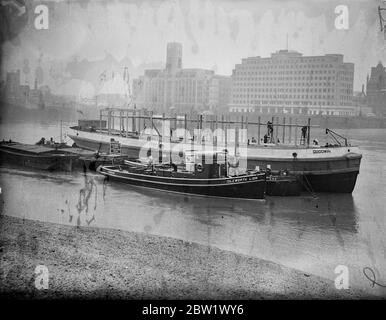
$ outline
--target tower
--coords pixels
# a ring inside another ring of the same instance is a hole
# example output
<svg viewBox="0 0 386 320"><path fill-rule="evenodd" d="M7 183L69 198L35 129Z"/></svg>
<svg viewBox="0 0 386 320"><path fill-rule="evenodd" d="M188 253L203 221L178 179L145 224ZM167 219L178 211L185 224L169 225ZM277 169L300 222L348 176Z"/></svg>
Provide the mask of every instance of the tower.
<svg viewBox="0 0 386 320"><path fill-rule="evenodd" d="M167 44L166 71L173 73L182 68L182 45L179 43L173 42Z"/></svg>

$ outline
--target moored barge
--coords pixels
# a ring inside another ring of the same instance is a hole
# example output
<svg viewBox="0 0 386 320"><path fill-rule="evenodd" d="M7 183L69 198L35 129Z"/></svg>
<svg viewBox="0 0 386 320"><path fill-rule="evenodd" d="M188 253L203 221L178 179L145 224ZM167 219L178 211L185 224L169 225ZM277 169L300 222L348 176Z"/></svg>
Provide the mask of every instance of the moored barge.
<svg viewBox="0 0 386 320"><path fill-rule="evenodd" d="M351 193L354 189L359 171L362 156L358 147L350 145L346 139L342 137L341 141L336 140L336 136L340 136L327 129L326 131L333 136L333 143L322 145L310 143L310 120L306 125L270 123L275 133L271 132L269 141L263 141L260 135L260 126L267 126L259 121L255 123L249 122L249 125L258 125L258 134L257 143L250 143L247 147L247 163L248 169L253 169L258 166L262 169L271 168L272 172L277 172L285 170L292 176L296 176L302 185L303 190L318 192ZM122 153L132 158L139 158L141 149L145 146L155 149L159 147L158 142L150 141L154 139L148 135L139 133L136 129L143 128L145 122L157 131L154 114L139 116L135 114L135 110L111 109L106 109L108 114L107 122L103 119L101 110L101 120L83 121L78 126L70 127L74 132L68 135L80 147L92 150L100 150L104 152L109 152L111 137L120 144ZM169 153L184 152L191 149L191 142L180 138L178 139L170 139L170 143L162 143L164 152ZM226 131L230 125L246 126L245 122L217 120L207 121L213 130L219 125ZM202 129L203 119L187 120L185 115L182 127L188 128L189 121L197 124L197 128ZM284 137L285 128L290 131L288 144L284 143ZM283 127L283 140L278 144L278 130ZM119 119L120 129L114 128L114 117ZM162 116L158 121L173 121ZM114 116L114 111L119 111L120 117ZM293 135L291 141L291 130L294 130ZM174 122L177 123L177 116Z"/></svg>
<svg viewBox="0 0 386 320"><path fill-rule="evenodd" d="M23 144L21 143L10 141L4 141L0 143L0 165L6 164L20 166L29 168L53 171L55 170L68 171L72 171L75 163L79 156L74 154L70 154L62 150L38 145Z"/></svg>

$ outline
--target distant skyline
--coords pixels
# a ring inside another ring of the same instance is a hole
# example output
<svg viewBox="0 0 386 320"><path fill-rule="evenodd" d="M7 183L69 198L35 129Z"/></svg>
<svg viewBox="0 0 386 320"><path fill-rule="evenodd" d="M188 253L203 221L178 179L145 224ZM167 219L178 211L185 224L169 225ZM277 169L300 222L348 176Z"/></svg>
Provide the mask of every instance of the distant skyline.
<svg viewBox="0 0 386 320"><path fill-rule="evenodd" d="M269 57L272 52L287 48L287 33L289 42L288 49L300 52L304 55L322 55L330 53L344 54L344 62L355 63L354 90L360 91L372 66L376 66L379 61L386 65L386 41L380 31L377 7L383 2L375 0L353 0L349 1L271 0L254 1L250 0L231 1L227 0L175 0L91 1L67 1L54 0L46 2L32 1L29 5L29 21L16 38L2 44L2 79L6 71L23 68L23 61L28 58L30 66L29 78L32 78L39 61L44 73L43 83L49 84L56 92L89 90L96 86L98 70L114 65L111 69L121 68L120 62L128 64L131 79L138 77L148 67L164 67L167 42L181 42L183 46L183 67L213 69L217 74L230 75L235 66L244 58L254 56ZM49 30L35 30L33 23L33 13L31 9L41 2L49 6ZM347 5L349 9L349 30L336 30L334 24L336 16L334 10L337 5ZM75 62L83 62L83 74L75 71L78 67Z"/></svg>

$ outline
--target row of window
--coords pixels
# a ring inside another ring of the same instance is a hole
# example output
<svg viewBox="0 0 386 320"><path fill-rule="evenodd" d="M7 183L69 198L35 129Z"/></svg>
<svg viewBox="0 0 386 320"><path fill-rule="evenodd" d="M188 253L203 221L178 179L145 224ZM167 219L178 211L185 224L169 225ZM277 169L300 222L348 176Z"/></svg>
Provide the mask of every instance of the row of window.
<svg viewBox="0 0 386 320"><path fill-rule="evenodd" d="M281 108L275 108L275 110L270 110L270 108L264 108L260 110L256 110L258 112L265 114L269 114L273 113L292 114L299 114L320 115L337 115L342 116L347 115L345 116L355 115L355 112L351 111L340 111L318 110L309 110L298 108L289 111ZM229 112L255 112L255 108L249 107L231 107Z"/></svg>
<svg viewBox="0 0 386 320"><path fill-rule="evenodd" d="M247 83L243 85L239 84L234 86L231 90L242 91L255 90L266 89L264 88L265 86L268 91L268 88L273 91L280 90L281 87L297 87L305 89L307 89L311 87L335 87L335 82L313 82L315 83L297 82L292 83L284 82L274 83L266 82L262 82L260 83ZM345 86L341 86L341 88L352 88Z"/></svg>
<svg viewBox="0 0 386 320"><path fill-rule="evenodd" d="M335 70L313 70L304 71L306 70L292 71L279 71L277 72L272 70L259 72L257 71L244 71L236 69L235 74L236 76L245 75L263 75L272 74L276 75L301 74L336 74Z"/></svg>
<svg viewBox="0 0 386 320"><path fill-rule="evenodd" d="M250 90L251 89L239 88L235 88L234 87L233 92L237 92L244 93L243 95L247 94L248 95L254 92L335 92L335 90L330 88L324 89L319 88L312 89L314 88L306 88L302 87L304 88L292 88L288 89L280 88L257 88Z"/></svg>
<svg viewBox="0 0 386 320"><path fill-rule="evenodd" d="M279 95L275 96L269 95L256 95L258 96L251 97L248 99L242 99L235 97L232 100L233 103L253 103L259 100L254 100L254 98L263 99L271 99L270 101L276 101L272 99L286 99L290 100L299 99L306 99L319 100L326 99L331 100L335 100L333 96L325 95L312 95L308 96L302 95ZM341 102L343 102L343 99L341 99ZM344 100L348 100L350 99L346 99Z"/></svg>
<svg viewBox="0 0 386 320"><path fill-rule="evenodd" d="M236 85L240 83L247 82L257 83L260 81L275 81L273 80L280 81L297 81L304 80L302 81L323 80L328 80L326 81L334 80L335 82L335 77L325 76L319 76L312 77L314 76L306 77L302 76L304 77L298 76L300 77L235 77L232 82Z"/></svg>
<svg viewBox="0 0 386 320"><path fill-rule="evenodd" d="M280 100L252 100L248 102L245 100L235 100L237 101L232 101L232 104L247 105L274 105L272 106L279 105L329 105L333 105L337 104L333 101L323 100L295 100L291 101L287 100L286 101ZM339 105L345 105L342 101Z"/></svg>
<svg viewBox="0 0 386 320"><path fill-rule="evenodd" d="M273 60L257 60L247 59L243 60L241 65L237 65L237 67L260 68L258 69L274 68L278 69L285 68L332 68L333 64L329 63L317 64L309 64L311 63L315 63L315 61L305 60L279 60L281 61Z"/></svg>
<svg viewBox="0 0 386 320"><path fill-rule="evenodd" d="M233 99L238 100L236 99L248 100L252 98L290 98L288 99L297 98L306 98L325 99L332 99L336 98L332 95L324 95L326 94L318 95L302 95L282 94L275 95L269 94L261 94L263 95L257 94L252 94L246 97L243 95L239 95L235 94L237 95L233 95ZM343 99L348 100L348 97L344 97L340 98Z"/></svg>

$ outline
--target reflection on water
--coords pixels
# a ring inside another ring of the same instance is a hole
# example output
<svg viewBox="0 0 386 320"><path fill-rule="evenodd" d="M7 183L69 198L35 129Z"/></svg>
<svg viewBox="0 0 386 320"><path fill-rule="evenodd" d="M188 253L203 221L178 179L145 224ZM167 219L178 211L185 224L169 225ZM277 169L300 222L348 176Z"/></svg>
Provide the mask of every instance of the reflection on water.
<svg viewBox="0 0 386 320"><path fill-rule="evenodd" d="M333 280L336 276L334 270L337 265L347 265L350 271L350 284L376 294L385 295L385 288L373 287L362 271L369 266L375 273L379 282L383 283L386 278L386 241L384 234L386 226L385 195L386 144L380 135L386 136L386 129L374 135L374 130L358 132L353 130L345 135L352 136L362 147L363 159L356 187L352 195L342 194L318 194L316 199L308 194L297 197L270 197L263 201L246 201L208 198L168 193L110 182L96 173L54 173L24 170L12 168L0 168L0 175L4 201L4 213L10 215L76 226L91 226L113 228L171 237L213 246L232 251L262 258ZM360 142L372 140L370 147Z"/></svg>
<svg viewBox="0 0 386 320"><path fill-rule="evenodd" d="M88 215L89 209L89 202L90 198L93 194L93 190L95 190L94 195L94 206L93 210L95 211L97 207L97 185L96 185L93 177L88 177L87 174L84 174L84 187L79 190L79 198L78 202L76 206L78 213L77 226L81 226L80 217L83 210L87 216ZM88 226L89 224L95 220L95 212L93 213L91 218L85 220Z"/></svg>

